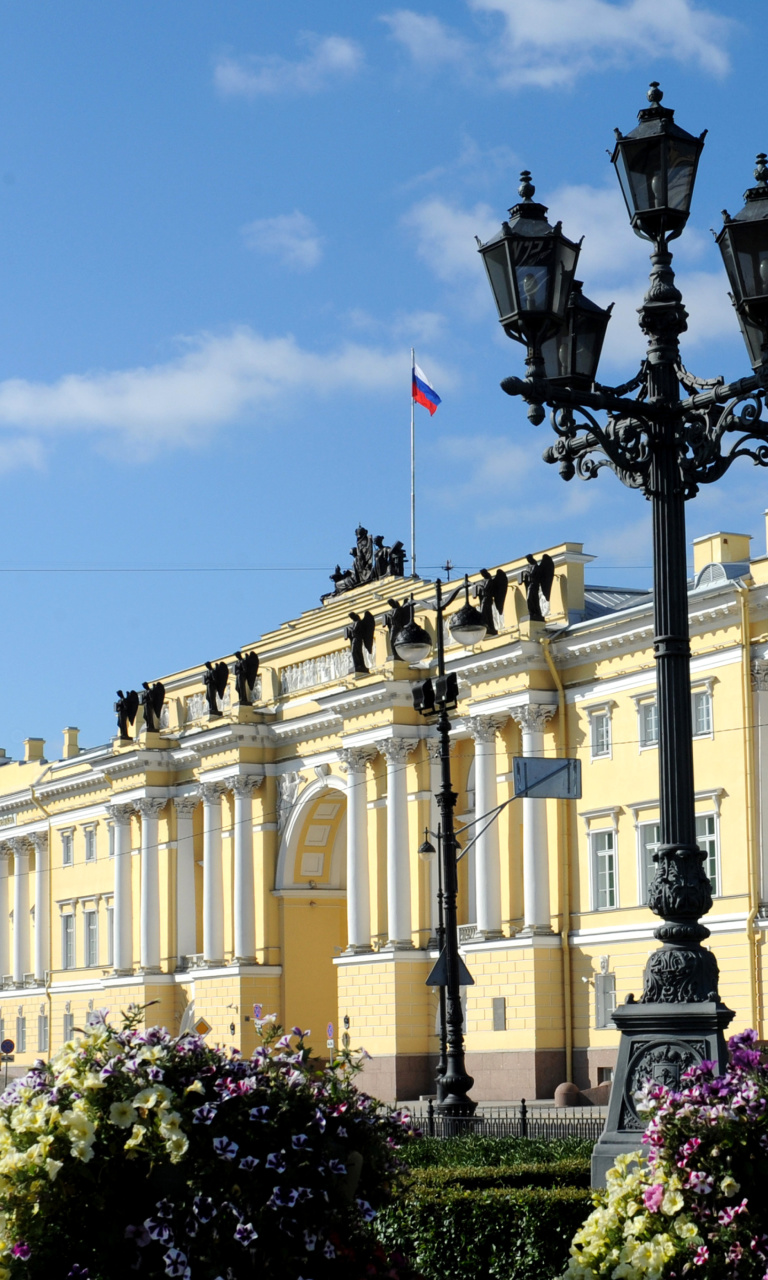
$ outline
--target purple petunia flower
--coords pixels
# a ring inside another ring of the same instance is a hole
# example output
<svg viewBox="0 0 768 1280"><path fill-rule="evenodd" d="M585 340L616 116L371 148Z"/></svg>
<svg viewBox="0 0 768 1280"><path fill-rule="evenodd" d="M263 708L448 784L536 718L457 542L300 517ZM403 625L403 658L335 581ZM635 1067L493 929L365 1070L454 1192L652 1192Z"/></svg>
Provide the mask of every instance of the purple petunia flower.
<svg viewBox="0 0 768 1280"><path fill-rule="evenodd" d="M270 1153L267 1157L265 1163L265 1168L273 1169L280 1174L285 1171L286 1165L284 1153L279 1153Z"/></svg>
<svg viewBox="0 0 768 1280"><path fill-rule="evenodd" d="M326 1241L323 1251L325 1258L331 1259L336 1257L336 1251L333 1245L330 1241Z"/></svg>
<svg viewBox="0 0 768 1280"><path fill-rule="evenodd" d="M356 1205L360 1211L361 1215L366 1222L370 1222L377 1216L375 1211L367 1201L358 1198L355 1202Z"/></svg>
<svg viewBox="0 0 768 1280"><path fill-rule="evenodd" d="M163 1256L166 1274L171 1277L183 1277L189 1273L187 1266L187 1257L182 1251L176 1248L171 1248Z"/></svg>
<svg viewBox="0 0 768 1280"><path fill-rule="evenodd" d="M31 1255L31 1250L29 1245L24 1241L19 1241L14 1244L11 1251L13 1257L26 1261Z"/></svg>
<svg viewBox="0 0 768 1280"><path fill-rule="evenodd" d="M335 1175L340 1176L346 1175L347 1171L346 1165L338 1159L332 1158L328 1163L328 1168L329 1172Z"/></svg>
<svg viewBox="0 0 768 1280"><path fill-rule="evenodd" d="M296 1149L308 1147L309 1140L306 1134L297 1134L292 1136L292 1146Z"/></svg>
<svg viewBox="0 0 768 1280"><path fill-rule="evenodd" d="M234 1238L241 1244L247 1247L257 1238L258 1233L250 1223L240 1223L234 1233Z"/></svg>
<svg viewBox="0 0 768 1280"><path fill-rule="evenodd" d="M217 1114L216 1108L209 1103L205 1103L193 1111L193 1123L198 1124L210 1124Z"/></svg>
<svg viewBox="0 0 768 1280"><path fill-rule="evenodd" d="M269 1106L257 1106L249 1110L249 1118L253 1121L266 1122L269 1115Z"/></svg>
<svg viewBox="0 0 768 1280"><path fill-rule="evenodd" d="M173 1216L174 1208L173 1204L167 1199L163 1199L155 1205L155 1215L158 1220L163 1221L171 1220Z"/></svg>
<svg viewBox="0 0 768 1280"><path fill-rule="evenodd" d="M209 1197L199 1195L194 1197L192 1207L194 1213L200 1222L206 1223L212 1219L216 1214L217 1210L212 1199Z"/></svg>
<svg viewBox="0 0 768 1280"><path fill-rule="evenodd" d="M304 1244L307 1251L314 1251L317 1240L317 1233L312 1233L305 1229L303 1234L304 1236Z"/></svg>
<svg viewBox="0 0 768 1280"><path fill-rule="evenodd" d="M250 1155L249 1155L242 1158L239 1163L239 1168L247 1172L253 1171L259 1163L258 1159Z"/></svg>
<svg viewBox="0 0 768 1280"><path fill-rule="evenodd" d="M220 1137L213 1140L213 1144L214 1150L219 1158L225 1160L230 1161L234 1160L239 1148L237 1143L234 1142L226 1137Z"/></svg>
<svg viewBox="0 0 768 1280"><path fill-rule="evenodd" d="M288 1188L278 1186L273 1189L272 1195L268 1203L275 1207L284 1208L291 1208L296 1204L298 1197L298 1191Z"/></svg>
<svg viewBox="0 0 768 1280"><path fill-rule="evenodd" d="M149 1244L151 1239L148 1232L143 1224L133 1225L129 1224L125 1230L125 1239L135 1239L137 1247L144 1248Z"/></svg>
<svg viewBox="0 0 768 1280"><path fill-rule="evenodd" d="M82 1267L78 1264L74 1264L67 1274L67 1280L89 1280L90 1273L88 1267Z"/></svg>
<svg viewBox="0 0 768 1280"><path fill-rule="evenodd" d="M172 1244L172 1233L170 1227L164 1222L151 1218L147 1218L143 1224L152 1240L165 1244Z"/></svg>

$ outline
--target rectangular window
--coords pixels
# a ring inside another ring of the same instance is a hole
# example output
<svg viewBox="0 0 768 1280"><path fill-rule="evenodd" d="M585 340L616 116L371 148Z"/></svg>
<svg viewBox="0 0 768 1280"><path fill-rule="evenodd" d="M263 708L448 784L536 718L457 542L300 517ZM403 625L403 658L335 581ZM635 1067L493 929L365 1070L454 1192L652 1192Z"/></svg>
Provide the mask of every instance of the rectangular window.
<svg viewBox="0 0 768 1280"><path fill-rule="evenodd" d="M65 1013L63 1017L63 1035L65 1043L72 1040L74 1032L74 1015L71 1013Z"/></svg>
<svg viewBox="0 0 768 1280"><path fill-rule="evenodd" d="M641 862L641 872L640 903L647 905L649 887L656 873L657 865L653 860L653 856L658 847L660 839L660 827L658 822L640 824L639 829L639 835Z"/></svg>
<svg viewBox="0 0 768 1280"><path fill-rule="evenodd" d="M710 881L713 896L719 896L717 845L717 823L715 814L696 815L696 838L698 846L705 852L704 870Z"/></svg>
<svg viewBox="0 0 768 1280"><path fill-rule="evenodd" d="M85 840L85 862L96 862L96 831L94 827L87 827L84 832Z"/></svg>
<svg viewBox="0 0 768 1280"><path fill-rule="evenodd" d="M19 1015L16 1019L16 1052L21 1054L26 1052L26 1017Z"/></svg>
<svg viewBox="0 0 768 1280"><path fill-rule="evenodd" d="M612 830L592 832L590 836L592 848L594 899L594 909L601 910L613 908L617 905L616 885L615 836Z"/></svg>
<svg viewBox="0 0 768 1280"><path fill-rule="evenodd" d="M62 934L62 969L71 969L75 967L75 919L73 913L62 914L61 920Z"/></svg>
<svg viewBox="0 0 768 1280"><path fill-rule="evenodd" d="M49 1023L48 1016L43 1014L38 1016L38 1052L47 1052L49 1048Z"/></svg>
<svg viewBox="0 0 768 1280"><path fill-rule="evenodd" d="M692 709L693 731L694 736L712 736L712 700L709 690L695 691L692 696Z"/></svg>
<svg viewBox="0 0 768 1280"><path fill-rule="evenodd" d="M110 823L108 826L108 854L109 858L114 858L115 840L115 830L114 823Z"/></svg>
<svg viewBox="0 0 768 1280"><path fill-rule="evenodd" d="M71 831L61 832L62 850L62 866L73 866L73 834Z"/></svg>
<svg viewBox="0 0 768 1280"><path fill-rule="evenodd" d="M92 967L98 965L98 945L97 912L93 910L85 910L84 915L85 967Z"/></svg>
<svg viewBox="0 0 768 1280"><path fill-rule="evenodd" d="M609 713L601 712L591 716L591 755L593 759L611 755L611 723Z"/></svg>
<svg viewBox="0 0 768 1280"><path fill-rule="evenodd" d="M5 1039L5 1020L3 1016L0 1016L0 1041Z"/></svg>
<svg viewBox="0 0 768 1280"><path fill-rule="evenodd" d="M640 703L638 708L639 718L640 744L641 748L651 747L658 744L658 712L656 700Z"/></svg>
<svg viewBox="0 0 768 1280"><path fill-rule="evenodd" d="M107 905L106 910L107 934L107 964L111 967L114 963L114 909L111 905Z"/></svg>
<svg viewBox="0 0 768 1280"><path fill-rule="evenodd" d="M506 1030L506 997L492 997L493 1027L493 1031L502 1031Z"/></svg>
<svg viewBox="0 0 768 1280"><path fill-rule="evenodd" d="M616 988L615 975L611 973L597 973L594 980L596 1029L614 1028L611 1016L616 1007Z"/></svg>

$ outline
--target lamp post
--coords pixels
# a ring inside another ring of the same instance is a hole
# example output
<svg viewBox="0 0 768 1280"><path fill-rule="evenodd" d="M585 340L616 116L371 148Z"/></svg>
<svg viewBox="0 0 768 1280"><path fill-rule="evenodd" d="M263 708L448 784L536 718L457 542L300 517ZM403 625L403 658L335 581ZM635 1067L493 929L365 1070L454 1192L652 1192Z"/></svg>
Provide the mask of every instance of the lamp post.
<svg viewBox="0 0 768 1280"><path fill-rule="evenodd" d="M646 1079L675 1083L687 1067L707 1057L725 1066L724 1028L734 1015L719 1001L717 959L701 945L710 933L699 920L712 906L711 890L696 841L694 795L686 558L685 501L695 496L700 485L717 480L737 457L747 456L760 465L768 465L768 421L761 418L768 381L768 171L761 153L755 173L758 185L747 192L745 208L733 219L726 213L718 239L754 374L731 384L692 376L681 363L678 338L687 328L687 314L675 283L669 243L685 229L704 135L692 136L677 126L654 81L637 127L626 137L617 131L613 157L634 232L652 244L650 286L638 314L648 347L637 377L617 388L596 384L599 341L579 361L569 335L565 290L526 303L515 283L521 257L536 258L544 244L565 238L546 221L544 206L535 205L528 171L519 190L524 202L513 209L498 238L480 246L504 330L527 347L527 378L505 378L502 389L527 401L530 422L542 423L548 405L557 441L543 453L545 461L558 464L563 479L592 479L606 466L627 486L642 490L652 503L655 631L659 741L660 844L654 857L657 867L649 892L649 906L663 920L654 933L661 946L647 961L641 1000L629 997L613 1016L622 1034L607 1124L593 1158L593 1181L599 1184L616 1153L635 1149L644 1123L635 1110L634 1093ZM547 341L561 344L562 356L556 377L543 353ZM524 208L534 209L540 237L525 239Z"/></svg>
<svg viewBox="0 0 768 1280"><path fill-rule="evenodd" d="M442 953L445 943L442 864L442 830L439 823L436 834L437 848L429 841L430 830L425 830L425 839L419 849L419 856L429 865L436 860L438 873L438 922L436 934L438 954ZM441 984L438 988L439 1045L440 1051L436 1071L436 1093L438 1104L443 1103L445 1092L444 1081L447 1065L446 1016L446 988Z"/></svg>
<svg viewBox="0 0 768 1280"><path fill-rule="evenodd" d="M445 1022L446 1050L438 1112L453 1117L470 1116L477 1104L467 1096L474 1082L465 1069L457 910L458 877L457 872L457 842L454 827L454 809L457 797L452 787L450 761L450 709L455 708L458 694L458 681L455 673L446 674L443 641L444 608L454 597L443 603L442 582L437 578L435 599L437 648L437 672L435 680L427 679L414 685L413 694L415 708L426 716L437 716L437 730L440 746L441 788L437 795L441 829L442 886L445 938L442 954L445 958ZM465 577L465 603L452 619L451 633L458 641L470 646L485 638L486 627L478 610L468 602L468 580ZM413 618L397 636L395 643L398 652L404 660L412 664L427 658L433 648L428 634Z"/></svg>

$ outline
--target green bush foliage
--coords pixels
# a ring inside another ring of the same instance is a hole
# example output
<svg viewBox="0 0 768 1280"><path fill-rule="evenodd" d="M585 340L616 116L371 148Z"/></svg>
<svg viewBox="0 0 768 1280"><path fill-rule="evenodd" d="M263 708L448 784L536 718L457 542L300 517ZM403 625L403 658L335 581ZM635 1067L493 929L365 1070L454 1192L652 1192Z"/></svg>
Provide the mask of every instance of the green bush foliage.
<svg viewBox="0 0 768 1280"><path fill-rule="evenodd" d="M510 1137L497 1138L473 1135L446 1139L421 1137L409 1143L398 1155L411 1168L446 1167L480 1167L526 1165L552 1163L571 1158L589 1159L594 1145L590 1140L575 1138L548 1140Z"/></svg>
<svg viewBox="0 0 768 1280"><path fill-rule="evenodd" d="M515 1188L534 1187L571 1187L588 1188L590 1184L590 1161L586 1158L571 1158L549 1163L498 1165L489 1167L467 1166L433 1167L409 1170L403 1179L403 1185L410 1190L449 1189L480 1190L497 1187Z"/></svg>
<svg viewBox="0 0 768 1280"><path fill-rule="evenodd" d="M376 1221L376 1233L385 1250L402 1252L426 1280L549 1280L561 1274L567 1262L570 1239L592 1206L592 1194L583 1187L516 1187L492 1186L485 1189L431 1185L423 1178L403 1187L395 1203L383 1209Z"/></svg>

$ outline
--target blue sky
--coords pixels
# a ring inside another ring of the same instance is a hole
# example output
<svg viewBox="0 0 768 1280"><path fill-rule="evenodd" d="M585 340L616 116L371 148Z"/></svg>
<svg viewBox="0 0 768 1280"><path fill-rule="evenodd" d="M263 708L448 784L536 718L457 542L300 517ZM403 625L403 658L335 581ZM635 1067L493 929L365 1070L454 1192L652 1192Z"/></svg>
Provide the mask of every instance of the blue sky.
<svg viewBox="0 0 768 1280"><path fill-rule="evenodd" d="M568 538L596 554L595 582L650 581L649 507L610 476L566 485L539 458L550 437L499 390L500 378L523 369L523 351L501 334L473 238L491 233L515 199L520 168L531 168L539 197L572 238L585 237L579 273L590 297L617 303L600 372L603 381L621 381L636 371L644 348L635 320L647 270L646 247L631 233L608 158L614 127L632 128L650 79L658 79L684 128L709 129L688 230L676 246L677 276L692 315L683 358L699 374L749 372L713 237L723 207L737 211L758 150L768 149L764 93L764 4L716 0L455 0L409 9L337 0L331 7L294 0L76 0L5 0L0 6L0 582L2 594L0 744L18 756L24 736L43 736L58 755L63 725L78 724L86 746L111 736L114 689L228 652L316 602L360 521L389 540L408 537L409 347L444 400L434 418L417 408L419 565L429 575L446 559L473 570ZM767 477L746 462L688 507L690 537L721 528L754 533L761 554Z"/></svg>

